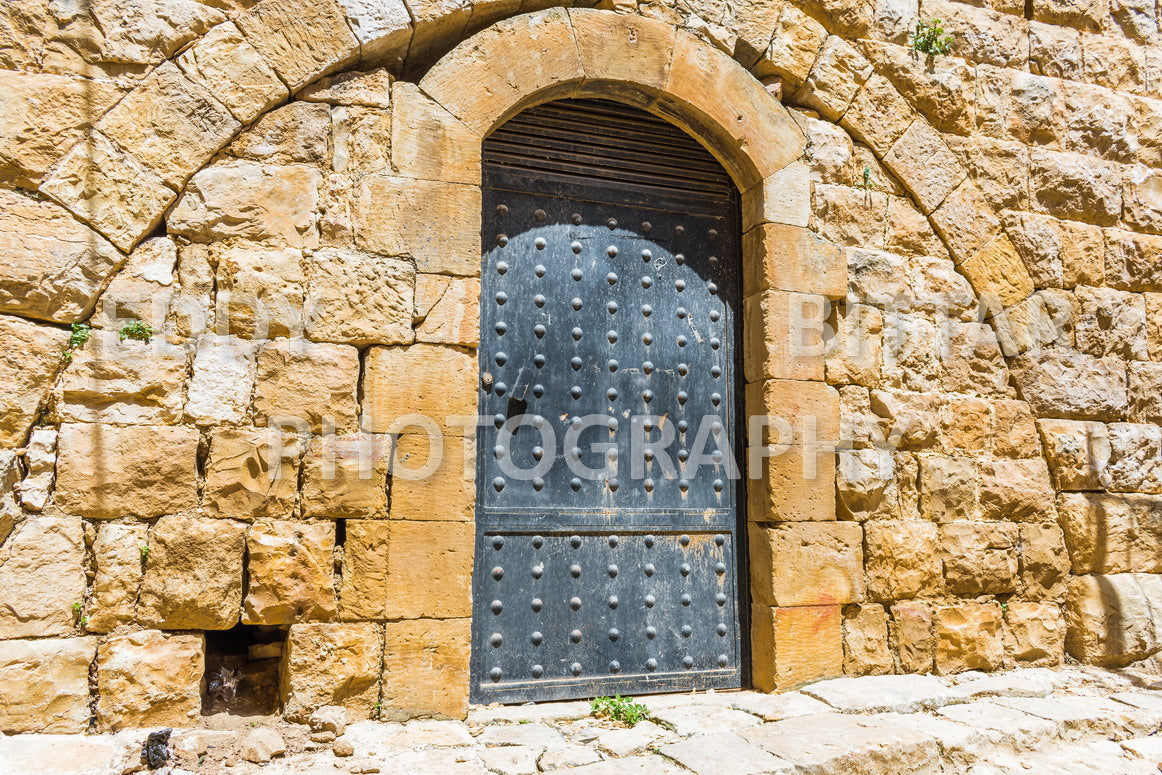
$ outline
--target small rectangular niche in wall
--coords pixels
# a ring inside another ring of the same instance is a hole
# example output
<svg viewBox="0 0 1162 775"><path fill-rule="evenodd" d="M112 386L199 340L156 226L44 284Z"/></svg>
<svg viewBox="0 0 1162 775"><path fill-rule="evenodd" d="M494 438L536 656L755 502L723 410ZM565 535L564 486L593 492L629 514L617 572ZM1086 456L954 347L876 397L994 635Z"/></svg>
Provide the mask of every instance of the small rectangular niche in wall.
<svg viewBox="0 0 1162 775"><path fill-rule="evenodd" d="M239 624L227 631L210 631L205 633L206 643L205 671L202 692L202 715L223 713L246 716L275 714L279 712L279 667L286 639L286 630L282 627Z"/></svg>

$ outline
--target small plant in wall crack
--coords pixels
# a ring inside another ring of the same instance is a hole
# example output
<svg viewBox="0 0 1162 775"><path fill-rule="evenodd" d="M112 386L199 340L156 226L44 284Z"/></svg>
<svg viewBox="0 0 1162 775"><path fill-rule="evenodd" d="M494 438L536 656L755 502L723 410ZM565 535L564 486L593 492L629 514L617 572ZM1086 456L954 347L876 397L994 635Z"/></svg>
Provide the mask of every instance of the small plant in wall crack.
<svg viewBox="0 0 1162 775"><path fill-rule="evenodd" d="M649 711L646 706L634 702L632 697L622 697L618 695L613 697L605 696L596 698L592 701L590 714L596 718L619 722L630 727L649 718Z"/></svg>
<svg viewBox="0 0 1162 775"><path fill-rule="evenodd" d="M139 320L135 320L126 323L122 326L119 332L119 337L121 341L128 339L132 339L145 342L149 342L153 334L153 327Z"/></svg>
<svg viewBox="0 0 1162 775"><path fill-rule="evenodd" d="M71 331L67 347L61 354L61 360L66 364L71 363L75 351L81 348L88 340L91 334L91 329L88 323L73 323L71 326Z"/></svg>
<svg viewBox="0 0 1162 775"><path fill-rule="evenodd" d="M946 34L940 19L936 18L929 21L917 20L916 28L911 38L910 47L913 51L924 54L930 59L936 56L949 54L954 40L952 35Z"/></svg>

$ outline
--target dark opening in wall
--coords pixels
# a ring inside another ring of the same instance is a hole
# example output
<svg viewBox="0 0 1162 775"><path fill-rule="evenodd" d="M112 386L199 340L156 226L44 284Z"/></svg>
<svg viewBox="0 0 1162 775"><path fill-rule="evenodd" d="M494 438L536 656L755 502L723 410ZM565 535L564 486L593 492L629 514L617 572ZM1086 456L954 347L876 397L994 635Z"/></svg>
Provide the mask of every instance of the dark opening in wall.
<svg viewBox="0 0 1162 775"><path fill-rule="evenodd" d="M285 629L279 627L238 624L230 630L206 632L206 656L202 700L202 714L227 713L238 715L266 715L279 713L279 667L286 636Z"/></svg>

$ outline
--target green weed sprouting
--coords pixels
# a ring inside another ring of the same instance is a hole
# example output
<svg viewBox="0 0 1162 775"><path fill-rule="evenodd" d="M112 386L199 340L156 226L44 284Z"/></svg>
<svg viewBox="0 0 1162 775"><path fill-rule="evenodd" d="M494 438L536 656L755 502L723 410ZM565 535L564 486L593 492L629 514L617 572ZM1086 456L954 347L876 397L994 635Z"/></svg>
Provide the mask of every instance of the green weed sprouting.
<svg viewBox="0 0 1162 775"><path fill-rule="evenodd" d="M590 714L596 718L616 721L631 727L649 718L649 711L646 706L634 702L632 697L622 697L618 695L613 697L605 696L596 698L592 701Z"/></svg>
<svg viewBox="0 0 1162 775"><path fill-rule="evenodd" d="M930 58L940 55L945 55L950 53L954 39L952 35L946 34L940 19L935 18L929 21L917 20L916 28L911 38L910 47L913 51L924 54Z"/></svg>
<svg viewBox="0 0 1162 775"><path fill-rule="evenodd" d="M135 320L126 323L122 326L119 332L120 341L131 339L148 342L153 334L153 327L139 320Z"/></svg>
<svg viewBox="0 0 1162 775"><path fill-rule="evenodd" d="M89 324L85 323L73 323L71 326L71 331L67 347L61 354L61 360L66 364L71 363L75 351L80 348L87 342L91 335L91 329Z"/></svg>

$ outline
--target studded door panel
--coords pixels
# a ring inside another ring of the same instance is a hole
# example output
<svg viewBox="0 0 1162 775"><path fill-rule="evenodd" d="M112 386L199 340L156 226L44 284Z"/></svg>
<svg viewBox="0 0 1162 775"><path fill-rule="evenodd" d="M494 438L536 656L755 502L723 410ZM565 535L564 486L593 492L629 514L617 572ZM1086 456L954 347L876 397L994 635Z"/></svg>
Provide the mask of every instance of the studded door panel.
<svg viewBox="0 0 1162 775"><path fill-rule="evenodd" d="M480 365L481 369L476 568L474 585L473 700L510 702L740 685L736 534L738 482L734 345L738 304L737 209L729 199L696 198L668 189L655 198L578 176L535 176L485 159Z"/></svg>

